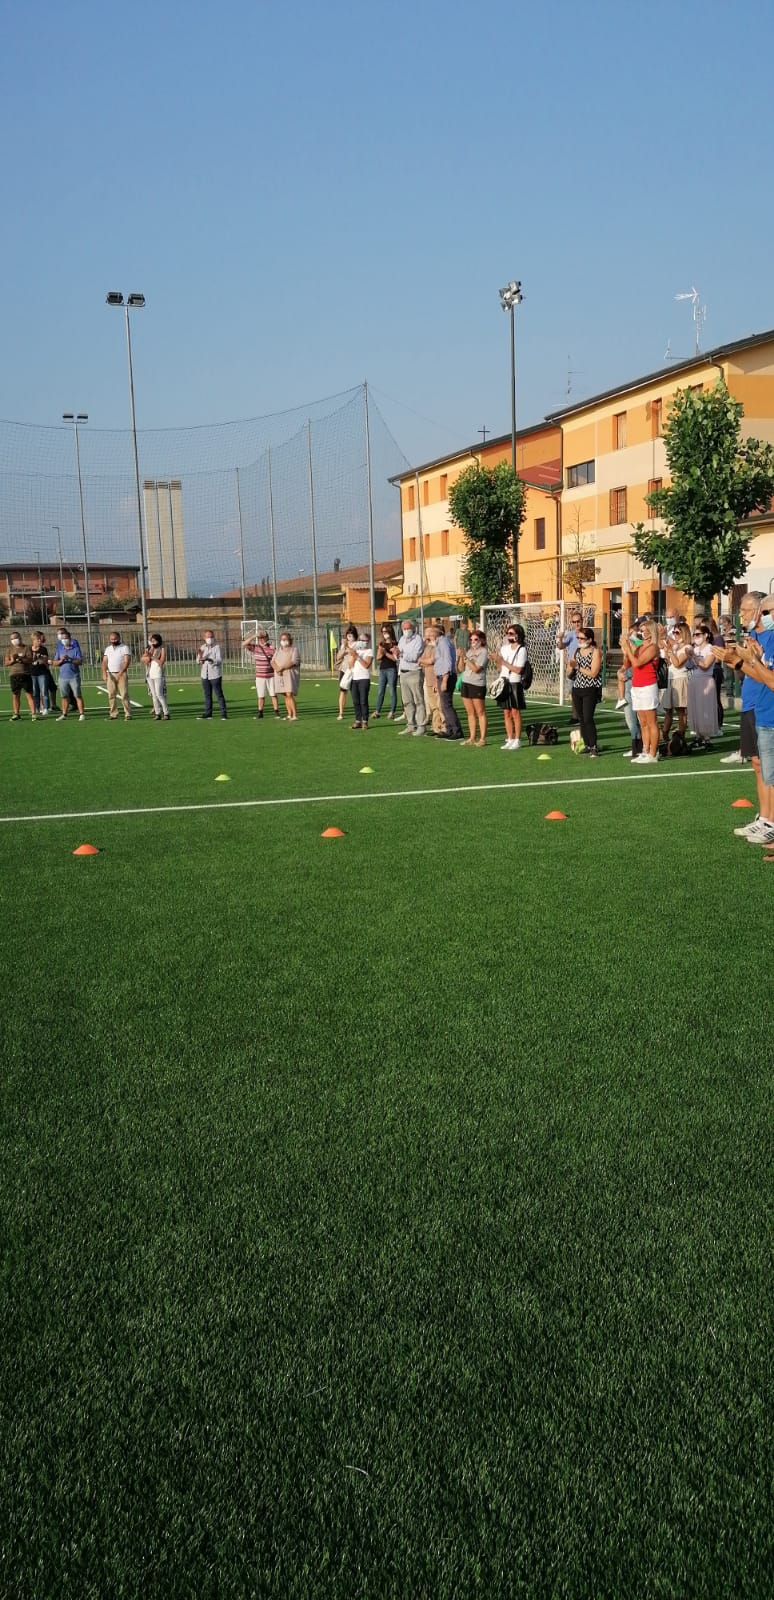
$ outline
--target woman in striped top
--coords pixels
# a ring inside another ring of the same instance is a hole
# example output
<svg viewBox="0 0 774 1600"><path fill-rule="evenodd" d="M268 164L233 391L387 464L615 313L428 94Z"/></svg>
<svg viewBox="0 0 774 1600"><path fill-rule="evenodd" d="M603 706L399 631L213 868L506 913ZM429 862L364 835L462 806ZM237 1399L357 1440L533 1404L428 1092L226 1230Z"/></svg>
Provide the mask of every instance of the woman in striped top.
<svg viewBox="0 0 774 1600"><path fill-rule="evenodd" d="M577 631L578 649L574 658L575 672L572 689L572 703L580 724L585 754L593 758L599 756L594 711L601 694L602 680L602 657L592 629L581 627Z"/></svg>

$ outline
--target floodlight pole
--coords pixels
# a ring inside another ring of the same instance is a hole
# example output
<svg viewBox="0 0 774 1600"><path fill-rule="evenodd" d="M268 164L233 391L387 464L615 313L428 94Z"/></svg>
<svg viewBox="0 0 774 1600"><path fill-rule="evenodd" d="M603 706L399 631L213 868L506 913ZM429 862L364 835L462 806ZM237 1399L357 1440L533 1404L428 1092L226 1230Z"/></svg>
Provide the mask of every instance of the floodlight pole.
<svg viewBox="0 0 774 1600"><path fill-rule="evenodd" d="M311 419L308 419L307 428L310 509L310 521L312 564L313 596L313 611L315 635L315 661L317 661L318 649L319 619L319 604L316 536L316 525L313 470Z"/></svg>
<svg viewBox="0 0 774 1600"><path fill-rule="evenodd" d="M245 574L244 545L239 466L235 468L236 481L237 505L238 514L239 540L240 572L241 603L242 623L246 623L246 597Z"/></svg>
<svg viewBox="0 0 774 1600"><path fill-rule="evenodd" d="M424 560L422 518L421 514L419 473L416 469L415 474L418 540L419 574L420 618L420 627L424 635Z"/></svg>
<svg viewBox="0 0 774 1600"><path fill-rule="evenodd" d="M127 347L131 423L137 505L140 594L143 634L146 641L148 637L148 621L145 585L146 561L139 468L130 324L129 309L142 309L145 305L145 296L140 293L131 293L125 298L121 292L111 291L106 298L108 306L124 309ZM172 528L171 536L174 541L174 532ZM158 483L155 490L158 496Z"/></svg>
<svg viewBox="0 0 774 1600"><path fill-rule="evenodd" d="M368 384L366 380L364 388L366 462L368 527L368 556L371 640L372 652L375 648L375 589L374 566L374 536L370 436L368 391Z"/></svg>
<svg viewBox="0 0 774 1600"><path fill-rule="evenodd" d="M82 543L87 632L89 662L91 666L93 653L92 626L89 592L89 576L82 477L79 444L79 425L88 421L88 414L80 414L68 413L63 415L63 420L71 422L73 426L78 484Z"/></svg>
<svg viewBox="0 0 774 1600"><path fill-rule="evenodd" d="M279 634L276 564L276 555L273 496L272 461L271 445L267 450L268 462L268 486L270 542L272 574L273 609L275 636L275 644Z"/></svg>
<svg viewBox="0 0 774 1600"><path fill-rule="evenodd" d="M516 372L515 349L515 307L521 303L523 298L521 282L517 280L511 280L504 288L499 291L502 309L510 315L510 377L511 399L511 462L514 476L517 472L516 455ZM518 532L513 538L513 586L515 603L519 604Z"/></svg>

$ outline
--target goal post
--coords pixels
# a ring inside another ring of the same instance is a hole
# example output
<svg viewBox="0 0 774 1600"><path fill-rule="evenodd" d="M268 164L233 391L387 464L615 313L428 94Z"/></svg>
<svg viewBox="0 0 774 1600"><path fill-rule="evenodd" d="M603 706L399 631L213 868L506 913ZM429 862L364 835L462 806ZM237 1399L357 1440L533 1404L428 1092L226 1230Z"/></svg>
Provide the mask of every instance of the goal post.
<svg viewBox="0 0 774 1600"><path fill-rule="evenodd" d="M479 625L486 637L489 660L488 675L491 682L498 676L498 653L504 641L508 626L519 622L524 629L527 653L533 672L530 694L550 700L556 700L561 707L566 701L566 676L564 668L564 654L558 647L558 641L566 630L567 601L562 600L547 600L538 602L526 602L481 607Z"/></svg>

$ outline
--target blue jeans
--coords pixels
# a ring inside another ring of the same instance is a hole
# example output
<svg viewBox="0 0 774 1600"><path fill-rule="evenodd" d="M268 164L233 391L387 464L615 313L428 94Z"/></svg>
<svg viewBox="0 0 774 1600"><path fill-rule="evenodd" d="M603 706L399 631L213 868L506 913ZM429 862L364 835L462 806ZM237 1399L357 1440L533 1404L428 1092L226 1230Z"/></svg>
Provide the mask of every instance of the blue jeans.
<svg viewBox="0 0 774 1600"><path fill-rule="evenodd" d="M774 786L774 727L762 727L756 718L756 730L762 783L767 786Z"/></svg>
<svg viewBox="0 0 774 1600"><path fill-rule="evenodd" d="M625 689L625 694L626 704L624 712L625 718L632 742L641 741L642 736L639 721L637 716L633 709L631 701L631 678L626 680Z"/></svg>
<svg viewBox="0 0 774 1600"><path fill-rule="evenodd" d="M32 672L32 688L35 713L39 712L42 706L44 710L49 710L48 673L44 671Z"/></svg>
<svg viewBox="0 0 774 1600"><path fill-rule="evenodd" d="M390 711L394 715L397 708L397 688L398 670L396 666L388 668L381 667L379 673L376 712L380 714L388 685L390 689Z"/></svg>
<svg viewBox="0 0 774 1600"><path fill-rule="evenodd" d="M213 691L219 703L221 716L224 719L227 715L227 709L222 687L222 678L213 679L203 678L202 683L204 698L204 717L212 717L213 701Z"/></svg>

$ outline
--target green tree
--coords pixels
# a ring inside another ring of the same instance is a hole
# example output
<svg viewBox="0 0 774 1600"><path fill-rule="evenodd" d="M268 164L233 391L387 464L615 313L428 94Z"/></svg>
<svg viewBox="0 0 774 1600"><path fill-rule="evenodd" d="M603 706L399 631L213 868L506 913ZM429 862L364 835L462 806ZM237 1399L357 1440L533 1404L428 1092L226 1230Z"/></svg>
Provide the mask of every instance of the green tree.
<svg viewBox="0 0 774 1600"><path fill-rule="evenodd" d="M513 559L525 514L526 488L508 463L501 463L490 470L477 464L464 471L451 487L448 498L450 519L464 531L466 555L462 571L462 580L476 607L511 600L513 596Z"/></svg>
<svg viewBox="0 0 774 1600"><path fill-rule="evenodd" d="M730 395L722 379L710 391L678 390L663 431L671 484L646 496L649 507L666 522L665 532L648 531L641 522L634 527L634 551L643 565L670 572L675 585L707 609L713 595L730 588L746 571L751 535L739 526L751 514L768 508L774 495L774 447L766 442L741 436L742 405Z"/></svg>

